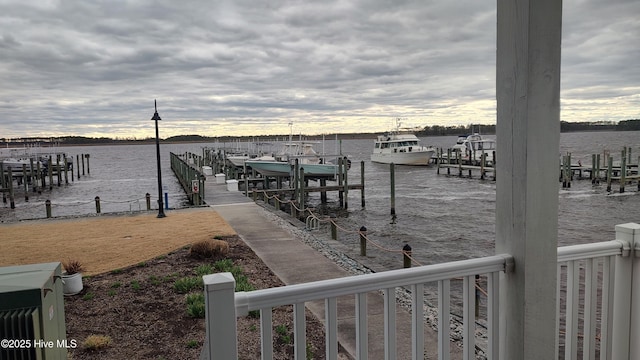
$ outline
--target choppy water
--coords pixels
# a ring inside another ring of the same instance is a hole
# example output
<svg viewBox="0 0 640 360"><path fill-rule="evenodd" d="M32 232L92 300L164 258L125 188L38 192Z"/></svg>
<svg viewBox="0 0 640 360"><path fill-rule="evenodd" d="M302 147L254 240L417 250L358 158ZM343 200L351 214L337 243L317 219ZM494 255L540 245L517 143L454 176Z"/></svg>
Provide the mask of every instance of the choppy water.
<svg viewBox="0 0 640 360"><path fill-rule="evenodd" d="M369 162L372 140L342 140L341 145L342 152L350 157L353 165L349 175L349 183L360 183L360 162L364 160L366 208L360 208L360 191L352 191L349 196L349 211L336 210L337 195L329 194L329 207L318 210L327 213L339 213L341 226L355 230L365 225L370 238L386 248L399 250L407 242L413 249L413 255L422 265L493 254L495 231L495 181L437 175L435 167L419 167L397 166L395 170L396 190L396 216L393 220L390 214L389 166ZM146 209L145 194L151 193L153 208L157 206L157 175L155 145L114 145L106 146L71 147L60 149L72 155L89 153L91 174L38 195L31 193L29 203L17 196L16 210L11 210L8 203L0 203L0 221L4 222L45 217L45 200L51 199L53 216L75 216L95 213L94 197L99 196L103 213ZM563 190L558 182L559 202L559 245L595 242L613 239L615 224L640 221L640 198L634 186L627 186L627 193L608 195L605 186L593 187L589 180L575 180L570 190ZM634 159L640 154L640 132L589 132L562 134L559 155L571 151L574 162L591 163L591 154L609 150L618 159L622 146L632 146ZM188 151L201 154L203 147L214 144L170 144L161 146L163 184L171 207L186 207L185 197L169 166L169 152L182 153ZM402 263L398 253L388 253L370 248L370 259L384 268L391 269L401 267ZM423 143L445 148L455 143L456 136L422 138ZM357 235L341 235L339 240L355 251L358 245ZM328 140L325 145L326 152L332 152L338 147L335 141ZM319 194L312 194L311 203L319 204Z"/></svg>

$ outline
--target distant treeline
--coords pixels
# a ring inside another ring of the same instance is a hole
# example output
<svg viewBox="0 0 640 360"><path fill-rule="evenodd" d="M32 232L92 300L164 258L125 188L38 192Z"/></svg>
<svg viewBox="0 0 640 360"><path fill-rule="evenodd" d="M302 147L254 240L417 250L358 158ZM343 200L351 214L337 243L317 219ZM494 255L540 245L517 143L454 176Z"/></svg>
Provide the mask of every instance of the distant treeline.
<svg viewBox="0 0 640 360"><path fill-rule="evenodd" d="M560 132L567 132L590 131L636 131L640 130L640 119L635 119L616 122L611 121L609 122L604 121L598 122L571 122L561 121L560 126ZM418 135L425 136L434 136L461 135L473 133L488 134L496 134L496 125L470 125L448 126L435 125L427 126L417 132Z"/></svg>
<svg viewBox="0 0 640 360"><path fill-rule="evenodd" d="M113 138L101 137L97 138L78 136L62 136L64 137L46 138L38 137L9 139L0 137L0 147L20 147L28 145L57 146L92 145L119 144L135 144L154 143L156 138L146 138L142 139L132 138ZM572 122L560 121L560 132L597 131L640 131L640 118L615 122ZM449 126L433 125L414 132L420 136L442 136L461 135L473 133L496 134L496 125L467 125ZM234 136L212 137L197 135L179 135L160 140L164 143L175 142L221 142L252 138L249 136L242 137ZM369 133L361 134L339 134L338 137L342 139L367 138L374 138L376 134ZM286 135L272 135L263 138L278 138Z"/></svg>

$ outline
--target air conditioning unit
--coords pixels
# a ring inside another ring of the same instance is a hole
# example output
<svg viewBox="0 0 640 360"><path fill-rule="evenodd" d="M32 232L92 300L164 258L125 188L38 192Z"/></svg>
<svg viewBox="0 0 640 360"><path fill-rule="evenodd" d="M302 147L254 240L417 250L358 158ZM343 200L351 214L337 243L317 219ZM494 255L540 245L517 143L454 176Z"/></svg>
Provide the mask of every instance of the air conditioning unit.
<svg viewBox="0 0 640 360"><path fill-rule="evenodd" d="M66 337L63 292L61 276L61 266L59 262L18 266L0 267L0 342L0 359L29 359L66 360L68 344Z"/></svg>

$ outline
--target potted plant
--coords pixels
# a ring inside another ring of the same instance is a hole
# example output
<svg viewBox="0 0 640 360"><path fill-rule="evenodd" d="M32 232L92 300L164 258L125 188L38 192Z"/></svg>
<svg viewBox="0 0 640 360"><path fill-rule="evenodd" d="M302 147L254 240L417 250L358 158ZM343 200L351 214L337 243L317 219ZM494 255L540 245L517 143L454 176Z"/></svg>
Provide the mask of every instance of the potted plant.
<svg viewBox="0 0 640 360"><path fill-rule="evenodd" d="M64 271L62 272L63 290L64 295L74 295L79 293L83 289L82 276L82 271L84 271L83 264L79 261L70 259L63 262Z"/></svg>

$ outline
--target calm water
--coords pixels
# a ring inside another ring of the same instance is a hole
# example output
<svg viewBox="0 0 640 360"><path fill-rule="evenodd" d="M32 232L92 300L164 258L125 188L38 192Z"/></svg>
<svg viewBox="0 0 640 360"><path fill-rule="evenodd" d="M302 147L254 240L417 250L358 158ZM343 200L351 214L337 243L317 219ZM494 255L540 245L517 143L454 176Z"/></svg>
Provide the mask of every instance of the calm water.
<svg viewBox="0 0 640 360"><path fill-rule="evenodd" d="M369 162L372 140L345 140L340 143L343 153L349 156L353 164L349 176L350 184L360 183L360 162L364 160L366 208L360 208L360 191L352 191L349 196L349 211L336 210L337 195L329 194L330 206L317 209L325 213L339 213L341 226L355 231L364 225L368 230L369 237L385 248L400 250L404 244L410 244L415 258L422 264L428 264L493 254L495 231L495 182L441 175L437 175L435 167L396 166L396 218L392 219L390 213L389 166ZM0 204L0 221L4 222L45 217L45 200L51 199L53 216L71 216L95 213L94 197L100 196L102 212L135 211L146 208L145 193L151 193L153 208L157 206L157 177L155 145L119 145L63 148L69 155L90 154L91 173L66 186L56 187L39 195L31 193L29 203L17 196L17 209L11 210L8 204ZM575 180L570 190L563 190L558 182L559 204L559 245L595 242L614 239L614 225L629 222L640 222L640 199L634 185L627 187L627 193L607 195L605 186L593 187L589 180ZM572 152L574 161L591 164L591 154L609 150L619 160L621 146L631 146L634 152L633 159L640 155L640 132L592 132L562 134L559 153ZM185 197L169 167L169 152L180 153L187 151L202 153L202 147L214 144L161 145L163 185L169 198L169 206L175 208L186 206ZM370 247L369 260L386 269L398 268L403 264L398 253L388 253ZM423 143L446 148L455 144L456 136L422 138ZM358 248L358 235L340 235L340 241L355 252ZM336 141L326 141L325 150L332 153L337 147ZM319 195L311 195L311 203L319 204Z"/></svg>

